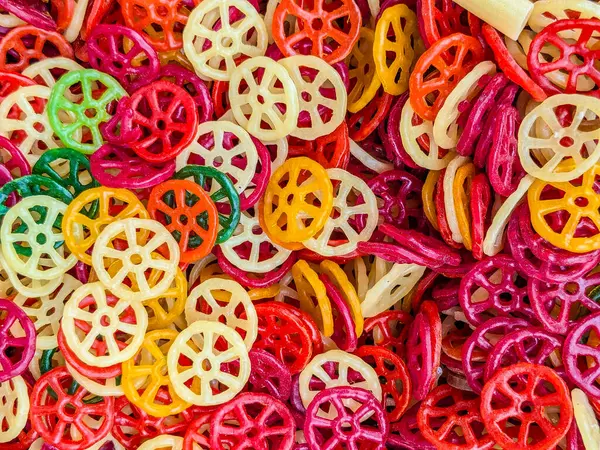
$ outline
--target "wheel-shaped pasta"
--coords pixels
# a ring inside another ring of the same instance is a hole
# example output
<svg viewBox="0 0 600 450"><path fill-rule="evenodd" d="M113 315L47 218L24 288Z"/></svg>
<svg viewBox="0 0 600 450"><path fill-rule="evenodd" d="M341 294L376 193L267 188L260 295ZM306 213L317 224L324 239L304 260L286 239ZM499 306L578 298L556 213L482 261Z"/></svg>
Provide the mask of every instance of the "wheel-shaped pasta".
<svg viewBox="0 0 600 450"><path fill-rule="evenodd" d="M576 253L586 253L600 248L600 198L596 191L596 181L600 175L600 163L584 173L582 179L569 182L545 182L541 180L535 180L527 193L533 228L543 238L557 247ZM557 167L557 173L572 172L575 165L573 161L566 161ZM548 191L553 195L549 197Z"/></svg>
<svg viewBox="0 0 600 450"><path fill-rule="evenodd" d="M364 300L361 304L362 315L367 318L372 317L388 309L403 298L418 282L424 274L426 267L420 266L416 264L394 264L391 270L386 274L372 287L366 293Z"/></svg>
<svg viewBox="0 0 600 450"><path fill-rule="evenodd" d="M229 86L229 97L235 120L251 134L261 140L270 141L282 138L293 132L296 128L299 115L299 104L298 91L286 69L272 59L262 56L249 59L237 67L232 74Z"/></svg>
<svg viewBox="0 0 600 450"><path fill-rule="evenodd" d="M315 236L303 242L305 247L325 257L346 255L356 250L358 242L369 240L377 225L379 216L377 200L372 191L364 181L342 169L327 169L327 173L334 187L332 216L327 220L322 230ZM359 214L366 217L362 230L356 226L356 218Z"/></svg>
<svg viewBox="0 0 600 450"><path fill-rule="evenodd" d="M9 380L0 383L0 404L4 406L0 410L0 443L8 443L15 439L24 428L28 421L30 403L29 402L29 395L27 385L21 376L17 376Z"/></svg>
<svg viewBox="0 0 600 450"><path fill-rule="evenodd" d="M433 130L434 125L431 121L420 118L414 111L409 100L407 101L402 110L400 124L400 133L402 137L402 142L407 153L414 162L419 166L429 170L440 170L445 168L455 156L455 153L445 149L440 148L434 139Z"/></svg>
<svg viewBox="0 0 600 450"><path fill-rule="evenodd" d="M185 308L185 317L188 325L198 321L207 321L216 322L223 321L228 326L236 331L243 337L246 347L250 350L257 336L258 330L258 318L253 304L246 290L236 281L218 278L212 278L205 281L191 291L187 300Z"/></svg>
<svg viewBox="0 0 600 450"><path fill-rule="evenodd" d="M318 393L322 390L340 386L349 386L362 388L372 393L380 402L382 398L382 391L378 376L374 369L360 358L349 353L339 350L331 350L314 357L300 374L299 383L300 394L303 405L307 408ZM357 402L349 401L343 403L349 408L355 410L358 406ZM330 414L320 411L320 416L332 418ZM318 390L314 386L319 386ZM352 370L352 376L349 375Z"/></svg>
<svg viewBox="0 0 600 450"><path fill-rule="evenodd" d="M109 367L126 361L133 357L142 344L148 323L148 316L142 304L136 301L130 302L107 293L103 285L97 281L82 286L73 293L64 308L61 328L67 344L81 362L96 367ZM106 350L96 352L92 349L101 337L102 345Z"/></svg>
<svg viewBox="0 0 600 450"><path fill-rule="evenodd" d="M299 157L287 160L272 176L263 199L264 207L264 218L265 226L269 233L282 243L302 242L316 235L323 227L329 218L333 207L333 186L324 168L317 163L306 157ZM281 225L281 220L285 216L285 226ZM318 192L318 202L314 200Z"/></svg>
<svg viewBox="0 0 600 450"><path fill-rule="evenodd" d="M64 248L64 236L59 227L67 207L64 203L49 196L29 196L10 209L4 218L0 231L2 243L2 252L6 262L15 272L33 279L40 279L47 280L61 276L76 264L77 260L73 254L65 255ZM81 239L83 235L82 227L74 230L74 236Z"/></svg>
<svg viewBox="0 0 600 450"><path fill-rule="evenodd" d="M140 348L134 357L124 362L122 366L122 384L125 395L131 402L153 417L166 417L178 414L190 406L190 404L181 399L174 390L167 372L167 354L178 334L176 330L162 329L149 332L145 336Z"/></svg>
<svg viewBox="0 0 600 450"><path fill-rule="evenodd" d="M264 21L252 4L243 0L207 0L201 2L191 13L183 33L184 49L186 55L198 73L210 79L225 81L229 80L239 60L264 55L268 42L268 34Z"/></svg>
<svg viewBox="0 0 600 450"><path fill-rule="evenodd" d="M116 295L123 299L141 301L155 297L165 292L171 285L176 273L176 268L179 262L179 248L177 242L164 226L155 221L146 219L129 218L109 224L100 234L94 246L92 254L92 263L99 280ZM125 238L127 246L124 250L117 250L114 240ZM108 267L115 261L119 263L118 271L113 275L109 274ZM147 278L146 273L150 268L154 271L154 277ZM132 286L127 286L123 281L128 278ZM160 248L164 258L155 253Z"/></svg>
<svg viewBox="0 0 600 450"><path fill-rule="evenodd" d="M341 77L337 71L318 57L307 55L297 55L280 60L279 62L288 72L298 91L300 112L298 125L296 129L290 133L292 136L307 140L312 140L332 133L345 119L347 100L346 88Z"/></svg>
<svg viewBox="0 0 600 450"><path fill-rule="evenodd" d="M65 145L86 154L90 154L96 151L104 141L99 127L111 118L111 105L127 94L115 79L109 75L90 69L69 72L62 76L52 89L47 108L51 127L61 139ZM81 89L82 100L74 102L69 92L76 89ZM99 90L103 93L99 98L95 98L94 92ZM88 133L83 133L87 129Z"/></svg>
<svg viewBox="0 0 600 450"><path fill-rule="evenodd" d="M63 74L63 71L69 72L83 69L85 68L72 59L62 57L54 57L45 59L32 64L23 70L22 74L41 84L51 88L55 85L59 78L61 78L55 74ZM75 101L80 99L81 95L75 94L69 91L65 94L72 100Z"/></svg>
<svg viewBox="0 0 600 450"><path fill-rule="evenodd" d="M254 206L241 214L240 222L232 237L222 244L220 248L225 258L236 267L244 271L256 273L267 273L274 270L285 262L293 252L272 241L262 228L259 222L258 214L260 214L258 210L259 206Z"/></svg>
<svg viewBox="0 0 600 450"><path fill-rule="evenodd" d="M88 265L92 265L92 259L89 251L97 240L98 237L107 225L119 220L131 217L135 217L148 220L149 215L142 203L133 193L125 189L120 189L104 187L99 187L87 190L76 197L68 206L63 218L62 227L65 238L65 242L70 251L81 261ZM83 239L75 233L82 227L85 235ZM91 218L90 212L97 208L97 213Z"/></svg>
<svg viewBox="0 0 600 450"><path fill-rule="evenodd" d="M197 321L192 324L178 335L170 349L167 356L167 364L170 378L176 393L184 400L190 403L201 406L209 406L222 404L232 399L242 390L250 375L250 362L247 350L243 340L239 334L227 326L218 322ZM227 372L221 370L227 363L229 368ZM182 357L186 357L189 362L182 362Z"/></svg>
<svg viewBox="0 0 600 450"><path fill-rule="evenodd" d="M62 282L64 276L60 276L48 279L32 279L15 271L6 261L1 251L0 254L0 265L8 279L9 286L5 286L5 292L15 295L15 291L20 294L30 298L38 298L52 293L59 287ZM40 261L43 266L47 266L51 264L50 258L45 258Z"/></svg>
<svg viewBox="0 0 600 450"><path fill-rule="evenodd" d="M49 114L46 104L51 95L51 90L47 87L38 85L21 87L6 97L0 104L0 135L11 139L19 137L17 146L31 165L35 163L44 150L61 147L61 140L54 132L50 124ZM74 115L63 115L65 121L74 121ZM74 132L74 138L81 138L80 130Z"/></svg>
<svg viewBox="0 0 600 450"><path fill-rule="evenodd" d="M17 295L14 299L14 303L20 307L34 323L37 334L36 343L36 349L43 350L49 350L57 347L57 335L63 314L64 305L74 291L80 287L82 283L69 274L65 274L59 288L51 293L40 297L35 300L21 294Z"/></svg>
<svg viewBox="0 0 600 450"><path fill-rule="evenodd" d="M186 300L188 293L188 284L185 273L181 269L177 269L174 281L172 283L170 288L158 296L148 299L143 302L149 315L148 330L153 330L167 328L175 322L181 315L184 311Z"/></svg>
<svg viewBox="0 0 600 450"><path fill-rule="evenodd" d="M258 154L256 148L248 132L238 125L225 121L203 122L199 127L194 141L176 158L176 169L180 170L189 164L195 164L217 168L221 172L229 176L238 194L242 193L251 183L256 171L258 160ZM211 186L211 195L215 192L218 184L214 182Z"/></svg>
<svg viewBox="0 0 600 450"><path fill-rule="evenodd" d="M573 18L575 12L577 18L581 19L600 18L600 4L584 0L539 0L534 3L533 9L528 21L528 26L536 33L540 32L549 25L555 21ZM566 30L560 33L560 37L577 40L580 37L576 30Z"/></svg>
<svg viewBox="0 0 600 450"><path fill-rule="evenodd" d="M406 4L398 4L385 9L381 16L377 21L373 51L376 70L385 92L394 95L401 95L408 89L410 70L415 57L414 43L418 36L417 18L414 12L410 10Z"/></svg>
<svg viewBox="0 0 600 450"><path fill-rule="evenodd" d="M459 140L458 125L456 122L460 114L460 110L459 106L464 102L473 102L480 92L482 88L479 82L484 76L493 76L496 72L496 67L494 63L490 61L483 61L473 68L473 70L458 83L447 98L435 119L433 129L433 136L437 145L443 148L451 149L455 148Z"/></svg>
<svg viewBox="0 0 600 450"><path fill-rule="evenodd" d="M597 122L600 117L600 99L579 94L560 94L548 98L529 113L523 120L519 129L518 138L518 151L522 166L529 174L538 179L550 182L564 182L572 180L580 176L596 164L600 158L600 126ZM537 130L541 123L545 124L552 132L548 137L538 135ZM555 170L561 162L571 160L575 163L570 166L571 170L566 170L565 165L560 172Z"/></svg>
<svg viewBox="0 0 600 450"><path fill-rule="evenodd" d="M334 320L332 310L331 302L327 294L325 286L318 276L315 270L312 269L306 261L300 260L294 264L291 270L298 296L300 308L311 316L325 337L330 337L334 332Z"/></svg>
<svg viewBox="0 0 600 450"><path fill-rule="evenodd" d="M348 95L348 112L355 113L365 108L370 101L374 98L378 90L381 85L381 81L377 74L373 55L374 33L370 28L362 27L359 33L359 37L346 61L349 69L349 77L352 88Z"/></svg>

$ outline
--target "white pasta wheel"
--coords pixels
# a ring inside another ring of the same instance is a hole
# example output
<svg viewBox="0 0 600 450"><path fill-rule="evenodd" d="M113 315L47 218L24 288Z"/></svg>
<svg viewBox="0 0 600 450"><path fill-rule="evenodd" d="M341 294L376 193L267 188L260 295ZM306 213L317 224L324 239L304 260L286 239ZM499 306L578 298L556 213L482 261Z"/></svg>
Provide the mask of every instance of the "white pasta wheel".
<svg viewBox="0 0 600 450"><path fill-rule="evenodd" d="M268 41L268 34L264 21L251 3L243 0L204 0L195 7L189 17L183 33L183 46L185 53L197 72L210 79L224 81L229 80L236 67L236 61L241 57L252 57L264 55ZM232 9L243 17L230 24L230 17Z"/></svg>
<svg viewBox="0 0 600 450"><path fill-rule="evenodd" d="M178 170L191 163L194 157L203 159L202 165L216 168L230 177L237 192L241 194L250 184L255 173L258 162L258 155L256 147L247 131L234 123L226 121L209 121L199 125L195 139L176 159L176 166ZM212 193L218 189L217 183L212 183Z"/></svg>
<svg viewBox="0 0 600 450"><path fill-rule="evenodd" d="M323 228L317 235L303 242L305 247L323 256L329 257L343 255L353 252L357 248L358 242L368 241L377 226L379 214L376 197L366 183L359 178L342 169L336 168L326 170L334 186L333 212ZM352 225L358 215L366 215L366 224L362 230L358 231ZM339 240L342 236L347 242L334 246L330 245L330 240L334 237ZM357 203L358 197L362 198L361 202Z"/></svg>
<svg viewBox="0 0 600 450"><path fill-rule="evenodd" d="M310 55L295 55L278 61L288 72L297 88L300 108L300 114L308 114L310 118L309 126L299 126L290 134L295 137L306 140L312 140L331 133L344 121L347 108L347 93L346 88L339 74L335 69L318 57Z"/></svg>
<svg viewBox="0 0 600 450"><path fill-rule="evenodd" d="M365 295L364 300L361 304L362 313L364 317L373 317L391 307L409 293L422 277L426 268L415 264L394 264L391 270L375 283L373 287L369 288Z"/></svg>
<svg viewBox="0 0 600 450"><path fill-rule="evenodd" d="M440 148L435 140L433 133L433 123L427 120L423 120L416 115L409 101L407 101L402 110L400 124L400 130L403 146L407 153L416 164L426 169L433 170L440 170L446 168L450 162L457 155L453 152L449 151L442 157L440 157ZM425 152L419 143L418 138L424 135L428 137L429 147L429 151ZM415 118L421 122L416 125L412 123Z"/></svg>
<svg viewBox="0 0 600 450"><path fill-rule="evenodd" d="M55 134L50 124L47 108L34 108L33 102L37 99L47 105L51 91L49 87L38 85L21 87L6 97L0 104L0 135L11 139L17 132L22 133L26 136L17 146L27 159L31 165L34 165L45 150L64 146ZM74 132L74 138L80 141L82 131L79 129ZM21 112L16 119L13 114L16 108ZM75 117L64 117L67 122Z"/></svg>
<svg viewBox="0 0 600 450"><path fill-rule="evenodd" d="M379 379L373 368L359 357L340 350L331 350L315 356L312 360L302 371L299 378L299 387L302 403L307 408L318 393L325 389L342 386L350 386L369 390L380 402L382 398L382 391ZM345 405L355 411L359 405L351 400ZM350 378L349 373L350 368L361 376L356 375ZM313 381L320 381L318 388L311 387ZM322 410L318 416L322 416ZM323 417L328 417L327 413Z"/></svg>
<svg viewBox="0 0 600 450"><path fill-rule="evenodd" d="M586 120L590 117L600 120L600 99L579 94L559 94L548 98L529 113L523 120L519 129L518 138L518 151L522 167L532 176L548 182L562 182L569 181L578 177L595 165L600 159L600 125ZM575 108L570 123L563 126L558 117L558 110L565 107L571 109ZM555 170L561 162L570 158L575 162L574 169L558 173ZM536 133L541 122L553 133L547 137L540 136ZM547 156L540 161L540 155ZM586 156L581 153L584 147Z"/></svg>
<svg viewBox="0 0 600 450"><path fill-rule="evenodd" d="M27 385L21 376L16 376L9 380L0 383L0 443L7 443L16 438L23 429L27 423L30 405Z"/></svg>
<svg viewBox="0 0 600 450"><path fill-rule="evenodd" d="M13 300L28 316L33 322L37 332L36 345L36 349L45 350L53 349L57 347L57 335L63 314L64 304L70 297L73 292L83 284L69 274L65 274L60 288L47 295L42 296L35 301L21 294L17 295Z"/></svg>
<svg viewBox="0 0 600 450"><path fill-rule="evenodd" d="M469 158L460 156L456 156L449 164L446 169L443 180L444 200L444 206L448 225L452 234L452 239L457 243L463 243L463 238L459 228L458 221L453 193L454 180L458 169L462 166L469 163Z"/></svg>
<svg viewBox="0 0 600 450"><path fill-rule="evenodd" d="M192 290L186 302L185 311L185 317L188 325L201 320L218 322L223 318L225 324L242 335L240 331L244 332L243 336L246 346L250 351L258 333L258 317L253 304L246 290L236 281L219 278L210 278ZM198 310L199 302L203 302L208 306L206 311ZM216 292L221 296L215 296Z"/></svg>
<svg viewBox="0 0 600 450"><path fill-rule="evenodd" d="M451 149L455 148L459 140L458 125L456 121L460 115L459 106L463 101L473 101L476 96L483 90L479 84L479 80L486 75L494 75L496 72L496 67L494 63L490 61L483 61L476 66L472 71L457 84L445 101L434 122L433 129L433 134L436 144L442 148Z"/></svg>
<svg viewBox="0 0 600 450"><path fill-rule="evenodd" d="M82 27L86 14L89 0L74 0L75 4L72 18L67 28L63 34L65 38L68 42L74 42L78 37Z"/></svg>
<svg viewBox="0 0 600 450"><path fill-rule="evenodd" d="M274 270L280 266L288 259L291 254L291 250L285 248L273 242L261 227L258 218L258 205L256 205L243 212L242 211L239 224L231 238L230 238L220 246L224 257L232 264L238 268L247 272L260 273L267 273ZM249 244L252 246L249 254L246 258L241 255L236 250L239 246ZM267 242L271 250L270 257L261 259L261 246L265 246Z"/></svg>
<svg viewBox="0 0 600 450"><path fill-rule="evenodd" d="M486 233L483 244L483 251L485 255L490 256L495 255L501 251L504 245L504 234L506 227L513 212L526 195L529 188L535 180L532 176L527 175L521 179L517 188L504 202L495 214L491 224Z"/></svg>
<svg viewBox="0 0 600 450"><path fill-rule="evenodd" d="M372 170L377 173L382 173L391 170L394 168L393 164L388 162L384 162L376 158L367 152L357 143L354 140L350 139L350 153L357 159L366 167Z"/></svg>
<svg viewBox="0 0 600 450"><path fill-rule="evenodd" d="M583 442L586 449L592 449L597 448L600 441L600 428L594 411L586 394L578 388L572 390L571 395L575 419L577 427L580 431Z"/></svg>
<svg viewBox="0 0 600 450"><path fill-rule="evenodd" d="M37 82L42 81L45 86L52 88L56 83L60 76L56 77L58 72L60 75L70 71L82 70L85 68L73 60L65 57L55 57L41 60L32 64L23 70L22 74ZM80 100L82 96L75 94L69 90L65 90L65 97L74 102Z"/></svg>
<svg viewBox="0 0 600 450"><path fill-rule="evenodd" d="M232 74L229 86L229 97L235 120L251 134L261 140L272 141L285 137L290 134L296 129L299 112L299 101L298 92L292 79L285 68L270 58L264 57L256 57L248 60L239 65Z"/></svg>

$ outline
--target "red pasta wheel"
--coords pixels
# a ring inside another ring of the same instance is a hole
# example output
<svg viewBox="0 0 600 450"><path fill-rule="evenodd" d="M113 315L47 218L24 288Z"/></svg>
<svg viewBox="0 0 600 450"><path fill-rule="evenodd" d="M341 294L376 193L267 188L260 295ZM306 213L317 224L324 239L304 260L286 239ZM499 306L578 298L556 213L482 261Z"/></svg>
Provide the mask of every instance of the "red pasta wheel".
<svg viewBox="0 0 600 450"><path fill-rule="evenodd" d="M180 87L167 81L159 80L139 89L131 98L131 107L134 111L134 115L124 117L122 125L126 131L132 131L137 128L142 130L142 138L130 143L131 148L142 158L152 163L163 163L173 159L187 147L194 139L198 125L198 112L193 99L187 91Z"/></svg>
<svg viewBox="0 0 600 450"><path fill-rule="evenodd" d="M45 442L65 450L77 450L90 447L107 436L114 423L114 397L104 397L98 403L88 404L83 401L90 395L88 391L79 385L75 390L71 387L73 380L66 367L58 367L43 375L35 384L31 397L30 417L33 428L38 432ZM55 395L51 395L52 390ZM93 417L94 421L90 422Z"/></svg>
<svg viewBox="0 0 600 450"><path fill-rule="evenodd" d="M573 411L569 390L564 381L551 368L527 363L519 363L500 370L485 384L481 396L481 414L488 433L500 447L506 450L540 450L554 448L567 433L573 419ZM556 417L553 421L549 416L551 411L556 411Z"/></svg>

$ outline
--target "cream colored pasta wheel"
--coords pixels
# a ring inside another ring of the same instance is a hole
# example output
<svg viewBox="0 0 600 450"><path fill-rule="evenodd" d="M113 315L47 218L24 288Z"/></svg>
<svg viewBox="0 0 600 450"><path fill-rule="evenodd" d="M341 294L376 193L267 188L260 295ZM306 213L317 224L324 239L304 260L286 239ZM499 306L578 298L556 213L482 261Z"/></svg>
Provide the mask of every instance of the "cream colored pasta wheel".
<svg viewBox="0 0 600 450"><path fill-rule="evenodd" d="M145 442L138 447L138 450L183 450L183 444L184 440L182 437L166 434L164 434L153 438Z"/></svg>
<svg viewBox="0 0 600 450"><path fill-rule="evenodd" d="M544 181L555 182L569 181L578 177L597 163L600 158L600 126L597 122L589 126L590 122L585 120L591 114L600 119L600 99L578 94L560 94L548 98L528 114L523 120L519 129L518 138L518 151L522 166L531 175ZM556 112L558 107L575 108L572 121L568 126L563 126L560 122ZM539 137L536 132L536 125L540 120L552 131L552 135L548 138ZM565 159L572 159L575 163L573 170L559 173L555 172L557 166ZM550 151L552 156L547 160L540 161L534 158L533 152L543 150ZM584 147L587 158L582 154Z"/></svg>
<svg viewBox="0 0 600 450"><path fill-rule="evenodd" d="M1 248L0 250L0 297L5 298L12 298L21 293L15 288L15 287L12 281L6 268L5 269L6 264L2 255Z"/></svg>
<svg viewBox="0 0 600 450"><path fill-rule="evenodd" d="M100 281L112 292L119 297L128 300L141 301L159 296L169 289L176 274L176 269L179 262L179 246L173 237L161 223L147 219L129 218L111 223L100 233L93 248L92 257L93 267ZM113 244L115 239L123 239L124 236L127 243L126 250L117 250ZM121 267L113 277L107 269L114 260L120 262ZM152 270L156 275L153 284L146 276L147 270ZM131 287L124 283L125 279L130 279ZM162 255L155 253L160 247Z"/></svg>
<svg viewBox="0 0 600 450"><path fill-rule="evenodd" d="M310 55L295 55L278 61L288 72L298 90L300 114L310 116L309 126L299 126L291 132L292 136L306 140L312 140L331 133L344 121L347 108L347 93L346 88L338 72L331 66L318 57Z"/></svg>
<svg viewBox="0 0 600 450"><path fill-rule="evenodd" d="M236 60L245 57L253 58L264 54L268 44L268 34L264 21L251 3L241 0L204 0L195 7L189 17L183 33L183 46L185 54L197 72L213 80L228 81L236 67ZM233 10L237 17L234 23L229 22Z"/></svg>
<svg viewBox="0 0 600 450"><path fill-rule="evenodd" d="M585 0L538 0L534 5L532 13L528 21L528 25L535 33L539 33L547 26L557 20L569 19L573 18L573 13L578 13L577 18L581 19L600 18L600 6L597 2ZM561 31L561 37L572 39L576 39L580 36L576 30Z"/></svg>
<svg viewBox="0 0 600 450"><path fill-rule="evenodd" d="M71 59L63 57L55 57L41 60L32 64L23 70L22 74L41 84L51 88L55 85L60 76L66 72L79 70L83 70L85 68ZM74 102L82 98L82 94L75 94L67 89L64 94L66 98ZM57 76L57 71L61 75ZM79 0L83 2L88 0Z"/></svg>
<svg viewBox="0 0 600 450"><path fill-rule="evenodd" d="M107 293L104 286L99 282L94 282L82 286L73 293L64 308L61 328L68 346L82 362L91 366L100 367L106 367L126 361L133 357L142 344L148 326L148 316L144 307L140 302L121 299ZM106 355L98 355L92 350L92 346L98 337L102 337L106 345Z"/></svg>
<svg viewBox="0 0 600 450"><path fill-rule="evenodd" d="M418 118L409 102L411 101L407 101L401 113L400 130L403 145L407 153L416 164L424 168L431 170L440 170L446 168L450 162L455 157L455 153L448 151L443 157L440 155L441 151L435 140L433 133L433 123L429 121ZM426 153L419 143L417 139L425 135L429 144L429 149ZM421 122L416 125L412 123L415 118Z"/></svg>
<svg viewBox="0 0 600 450"><path fill-rule="evenodd" d="M586 449L597 449L600 442L600 428L594 410L591 405L587 396L584 392L577 388L571 391L571 398L572 398L574 414L577 427L579 429L584 445Z"/></svg>
<svg viewBox="0 0 600 450"><path fill-rule="evenodd" d="M212 321L217 322L223 319L225 324L243 336L244 342L249 351L258 334L258 318L253 304L246 290L236 281L217 278L211 278L202 283L190 292L185 308L185 315L188 325L198 321ZM212 293L216 292L227 297L227 301L218 301Z"/></svg>
<svg viewBox="0 0 600 450"><path fill-rule="evenodd" d="M496 72L496 65L490 61L483 61L476 66L467 76L462 79L452 91L445 101L434 122L433 129L433 136L436 144L442 148L451 149L455 148L459 139L459 133L457 121L460 114L459 105L465 101L472 102L482 89L478 80L487 75L494 75Z"/></svg>
<svg viewBox="0 0 600 450"><path fill-rule="evenodd" d="M3 262L3 268L9 278L11 284L15 292L31 298L38 298L51 293L62 283L63 275L52 279L32 279L15 271L5 262ZM42 260L42 265L47 265L51 264L51 260L49 258Z"/></svg>
<svg viewBox="0 0 600 450"><path fill-rule="evenodd" d="M458 224L458 220L456 212L455 201L453 194L453 185L457 170L462 166L469 163L470 159L462 156L456 156L447 166L443 181L444 199L444 205L447 221L452 235L452 239L459 244L463 242L462 235Z"/></svg>
<svg viewBox="0 0 600 450"><path fill-rule="evenodd" d="M27 385L21 376L17 376L0 384L0 415L0 443L6 443L16 438L23 429L27 423L30 405Z"/></svg>
<svg viewBox="0 0 600 450"><path fill-rule="evenodd" d="M246 347L242 338L236 331L221 323L217 322L196 321L178 335L168 352L167 359L168 372L174 389L181 399L189 403L202 406L209 406L222 404L232 399L242 390L249 378L251 366ZM233 362L239 364L236 372L225 372L221 370L224 364ZM187 357L191 361L191 365L182 365L181 356Z"/></svg>
<svg viewBox="0 0 600 450"><path fill-rule="evenodd" d="M296 289L290 286L294 280L293 281L293 276L291 271L286 273L284 277L280 280L279 285L279 292L275 297L275 301L284 302L287 298L294 302L299 300L299 295Z"/></svg>
<svg viewBox="0 0 600 450"><path fill-rule="evenodd" d="M40 105L46 105L50 96L50 88L39 85L21 87L9 95L0 104L0 135L11 139L17 134L24 134L17 146L32 165L38 160L40 155L47 149L62 147L61 141L55 134L50 124L46 107L34 107L31 101L41 100ZM81 129L74 131L74 139L81 139ZM20 111L19 117L14 116L14 110ZM70 118L64 117L67 122Z"/></svg>
<svg viewBox="0 0 600 450"><path fill-rule="evenodd" d="M299 375L299 390L303 406L308 407L316 395L323 390L341 386L350 386L364 389L370 391L380 402L382 398L382 391L380 381L374 369L360 358L349 353L339 350L332 350L315 356ZM351 401L345 405L355 411L358 406L356 402ZM317 381L317 388L311 387L313 381ZM349 370L354 371L349 379ZM327 413L322 417L328 417ZM335 414L332 410L331 414Z"/></svg>
<svg viewBox="0 0 600 450"><path fill-rule="evenodd" d="M409 293L422 277L426 268L415 264L394 264L391 270L385 275L372 287L367 291L364 300L361 304L362 315L367 318L372 317L388 309Z"/></svg>
<svg viewBox="0 0 600 450"><path fill-rule="evenodd" d="M90 379L79 373L71 366L66 362L66 366L73 379L89 392L92 394L103 397L120 397L125 395L120 380L116 378L112 378L100 380L99 381ZM144 379L136 379L134 381L137 389L141 389L144 383Z"/></svg>
<svg viewBox="0 0 600 450"><path fill-rule="evenodd" d="M230 238L219 247L227 260L238 268L247 272L262 273L266 273L271 271L282 265L290 256L292 251L272 242L261 226L258 219L258 204L241 213L240 222L232 237ZM245 258L236 251L239 246L251 244L250 254ZM261 247L268 245L271 250L269 256L265 260L264 253L261 256Z"/></svg>
<svg viewBox="0 0 600 450"><path fill-rule="evenodd" d="M82 283L69 274L65 274L60 288L47 295L42 296L34 301L28 297L20 294L15 297L13 301L24 311L33 322L37 332L36 343L36 349L47 350L52 349L57 347L57 335L63 314L64 304L69 298L72 293L82 285Z"/></svg>
<svg viewBox="0 0 600 450"><path fill-rule="evenodd" d="M2 252L6 261L14 271L33 279L41 279L45 280L60 277L77 263L77 258L73 255L64 256L64 237L62 231L54 225L65 212L67 205L49 196L42 195L25 198L9 209L3 220L0 232L2 239ZM30 248L30 255L21 258L17 251L18 247ZM83 227L74 227L75 239L83 239ZM48 259L49 264L43 264ZM39 211L44 211L43 216ZM20 228L25 228L22 233Z"/></svg>
<svg viewBox="0 0 600 450"><path fill-rule="evenodd" d="M483 251L485 255L491 256L495 255L501 251L504 245L504 233L512 213L518 205L524 198L529 188L536 179L529 175L525 175L521 180L517 188L504 202L495 214L491 224L486 233L483 244Z"/></svg>
<svg viewBox="0 0 600 450"><path fill-rule="evenodd" d="M195 282L200 280L200 274L203 269L210 264L216 261L217 257L211 253L210 254L201 259L195 263L193 265L190 271L188 279L188 285L190 289L192 287L197 283Z"/></svg>
<svg viewBox="0 0 600 450"><path fill-rule="evenodd" d="M379 160L364 150L361 146L351 139L350 140L350 153L357 159L366 167L378 173L382 173L393 169L394 168L393 164Z"/></svg>
<svg viewBox="0 0 600 450"><path fill-rule="evenodd" d="M13 290L29 298L38 298L52 293L59 287L63 280L64 275L49 279L32 279L15 271L6 262L0 251L0 264L7 275L12 288L9 292ZM48 258L40 259L42 266L48 266L53 262Z"/></svg>
<svg viewBox="0 0 600 450"><path fill-rule="evenodd" d="M198 128L195 141L176 157L176 166L178 170L190 164L190 159L203 159L202 165L216 168L230 177L238 194L242 193L250 184L255 173L258 160L258 154L256 148L248 132L238 125L225 121L203 122ZM218 187L216 183L212 183L212 188L215 192Z"/></svg>
<svg viewBox="0 0 600 450"><path fill-rule="evenodd" d="M345 255L356 250L358 243L369 240L377 225L379 216L377 200L372 191L364 181L342 169L336 168L326 170L334 186L333 210L332 214L321 231L317 235L303 242L305 247L325 257ZM364 229L357 231L353 225L358 215L366 216ZM348 242L335 246L329 244L332 238Z"/></svg>
<svg viewBox="0 0 600 450"><path fill-rule="evenodd" d="M369 277L367 272L367 268L364 257L358 257L345 264L343 268L349 280L356 290L359 299L361 303L364 301L366 294L370 288L369 283Z"/></svg>
<svg viewBox="0 0 600 450"><path fill-rule="evenodd" d="M12 28L26 24L26 22L10 13L4 11L0 13L0 26L6 28Z"/></svg>
<svg viewBox="0 0 600 450"><path fill-rule="evenodd" d="M44 444L44 442L42 438L39 438L32 443L29 449L30 450L41 450Z"/></svg>
<svg viewBox="0 0 600 450"><path fill-rule="evenodd" d="M229 97L232 111L237 122L251 134L261 140L270 141L282 138L290 134L296 129L299 112L299 103L298 92L292 79L285 68L270 58L264 57L255 57L244 62L233 72L229 85Z"/></svg>
<svg viewBox="0 0 600 450"><path fill-rule="evenodd" d="M275 154L275 158L271 162L271 169L273 173L276 170L287 160L289 148L287 138L283 138L273 141L261 141L267 148L273 146L276 148Z"/></svg>
<svg viewBox="0 0 600 450"><path fill-rule="evenodd" d="M65 39L69 42L74 42L77 38L81 30L88 6L89 0L75 0L75 3L73 12L73 16L67 28L63 33Z"/></svg>

